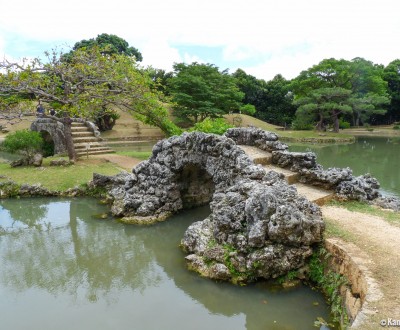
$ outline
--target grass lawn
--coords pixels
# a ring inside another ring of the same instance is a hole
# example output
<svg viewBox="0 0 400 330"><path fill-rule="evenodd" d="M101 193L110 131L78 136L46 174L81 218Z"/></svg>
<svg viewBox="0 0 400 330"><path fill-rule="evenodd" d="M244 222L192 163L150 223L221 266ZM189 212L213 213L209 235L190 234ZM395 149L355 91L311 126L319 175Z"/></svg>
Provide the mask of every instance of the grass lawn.
<svg viewBox="0 0 400 330"><path fill-rule="evenodd" d="M318 142L341 142L348 141L346 142L354 141L354 136L342 132L338 133L328 132L306 131L301 131L285 130L281 127L267 123L253 117L246 115L239 115L241 119L240 126L245 127L251 126L258 127L265 130L273 132L279 135L283 141L295 141L318 140ZM225 117L228 123L233 124L235 123L235 116L237 119L238 115L226 115Z"/></svg>
<svg viewBox="0 0 400 330"><path fill-rule="evenodd" d="M49 166L50 158L46 158L42 167L23 167L11 168L9 164L5 163L0 163L0 180L3 181L9 179L19 184L37 184L39 183L46 188L52 190L61 190L61 191L81 185L88 182L92 179L94 172L106 175L114 175L121 172L121 168L110 162L99 159L88 159L80 160L73 165L65 166Z"/></svg>
<svg viewBox="0 0 400 330"><path fill-rule="evenodd" d="M124 156L126 156L139 159L142 160L146 160L151 156L152 152L150 151L117 151L116 154Z"/></svg>

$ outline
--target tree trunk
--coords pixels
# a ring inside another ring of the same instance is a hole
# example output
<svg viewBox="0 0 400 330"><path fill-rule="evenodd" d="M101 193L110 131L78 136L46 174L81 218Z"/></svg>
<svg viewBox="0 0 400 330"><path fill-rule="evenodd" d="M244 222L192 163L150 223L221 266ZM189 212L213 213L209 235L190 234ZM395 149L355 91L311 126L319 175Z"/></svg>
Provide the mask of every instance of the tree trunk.
<svg viewBox="0 0 400 330"><path fill-rule="evenodd" d="M339 117L338 119L339 112L338 112L334 110L333 113L333 119L334 123L333 127L333 131L337 133L339 132Z"/></svg>
<svg viewBox="0 0 400 330"><path fill-rule="evenodd" d="M323 131L323 127L324 129L323 124L324 126L323 122L323 118L322 114L319 114L320 119L319 120L317 124L316 129L319 131Z"/></svg>
<svg viewBox="0 0 400 330"><path fill-rule="evenodd" d="M75 150L72 138L72 134L71 127L72 121L70 117L66 114L63 119L65 140L68 156L70 161L74 162L77 160L77 156Z"/></svg>

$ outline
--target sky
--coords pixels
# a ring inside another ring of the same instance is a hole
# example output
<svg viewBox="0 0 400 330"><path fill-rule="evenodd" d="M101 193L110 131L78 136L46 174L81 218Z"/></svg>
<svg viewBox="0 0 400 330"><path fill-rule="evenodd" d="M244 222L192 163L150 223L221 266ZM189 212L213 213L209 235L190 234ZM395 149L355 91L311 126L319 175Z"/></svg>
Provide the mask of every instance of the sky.
<svg viewBox="0 0 400 330"><path fill-rule="evenodd" d="M0 59L18 60L24 57L30 58L43 56L45 52L56 48L68 51L77 41L93 38L102 33L114 34L124 39L132 46L138 49L143 55L142 65L171 71L174 63L212 63L222 70L228 69L232 73L239 68L260 79L270 80L279 73L287 79L291 79L326 58L347 59L362 57L375 63L385 65L400 57L400 0L203 0L114 0L110 1L86 0L51 1L47 0L5 0L0 6Z"/></svg>

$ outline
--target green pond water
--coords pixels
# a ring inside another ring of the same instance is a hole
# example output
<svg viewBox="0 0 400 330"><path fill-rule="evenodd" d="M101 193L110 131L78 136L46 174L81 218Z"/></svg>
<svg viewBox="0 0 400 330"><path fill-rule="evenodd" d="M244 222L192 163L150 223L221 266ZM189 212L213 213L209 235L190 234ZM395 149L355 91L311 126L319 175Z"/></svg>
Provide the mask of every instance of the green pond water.
<svg viewBox="0 0 400 330"><path fill-rule="evenodd" d="M183 212L162 223L147 227L123 225L110 217L101 219L109 209L91 198L68 199L46 198L0 200L0 297L1 329L19 330L110 329L186 329L294 329L316 329L313 325L318 316L329 320L328 308L321 294L303 286L285 291L274 289L269 283L261 282L246 286L237 286L205 279L186 269L183 254L179 247L180 239L191 222L205 218L209 212L208 206Z"/></svg>
<svg viewBox="0 0 400 330"><path fill-rule="evenodd" d="M289 151L312 151L316 153L317 157L317 162L326 168L333 167L349 167L353 170L353 174L358 176L363 174L368 173L377 178L381 185L381 190L384 195L391 195L400 197L400 138L366 137L357 137L356 142L351 144L317 145L302 145L290 144Z"/></svg>

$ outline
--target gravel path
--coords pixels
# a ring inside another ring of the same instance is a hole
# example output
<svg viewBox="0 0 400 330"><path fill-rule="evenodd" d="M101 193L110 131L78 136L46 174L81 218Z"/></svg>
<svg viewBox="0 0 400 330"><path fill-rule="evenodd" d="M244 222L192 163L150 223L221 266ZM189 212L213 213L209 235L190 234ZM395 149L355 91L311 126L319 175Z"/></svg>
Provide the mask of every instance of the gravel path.
<svg viewBox="0 0 400 330"><path fill-rule="evenodd" d="M365 329L380 329L379 320L390 318L400 320L400 277L399 273L400 259L400 227L392 225L383 219L379 217L362 213L349 211L343 208L330 206L322 206L322 213L328 224L331 224L348 235L343 238L356 245L367 254L370 259L370 270L373 276L383 293L384 297L373 306L376 313L370 317L369 321L365 325Z"/></svg>

